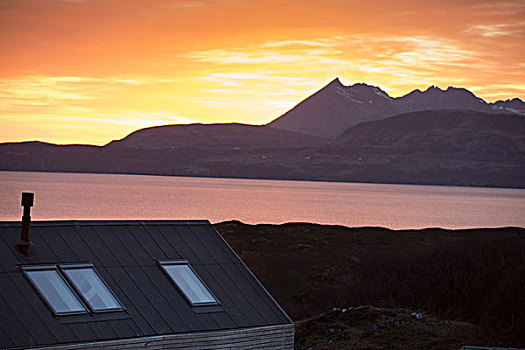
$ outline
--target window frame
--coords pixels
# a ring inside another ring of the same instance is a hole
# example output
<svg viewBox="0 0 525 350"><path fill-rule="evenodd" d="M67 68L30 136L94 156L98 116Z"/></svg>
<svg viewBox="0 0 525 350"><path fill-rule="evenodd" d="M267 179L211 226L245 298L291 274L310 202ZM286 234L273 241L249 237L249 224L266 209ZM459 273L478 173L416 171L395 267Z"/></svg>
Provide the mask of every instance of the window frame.
<svg viewBox="0 0 525 350"><path fill-rule="evenodd" d="M85 315L99 314L106 313L126 311L126 309L123 304L95 268L94 264L88 263L65 263L61 264L26 265L21 265L20 268L26 278L32 287L43 301L47 308L56 316ZM61 312L56 310L42 291L29 275L31 271L55 271L72 294L83 307L85 311L73 311ZM90 268L97 276L107 290L121 307L119 308L110 308L99 310L94 309L87 300L72 279L67 275L66 270L81 269L85 269Z"/></svg>
<svg viewBox="0 0 525 350"><path fill-rule="evenodd" d="M92 314L96 314L112 312L124 311L126 310L123 304L98 272L93 264L89 263L82 264L58 264L58 269L64 276L68 281L76 293L78 297L82 300L83 304L87 305L88 309ZM113 297L120 307L114 308L109 308L97 310L92 307L90 303L80 290L73 280L67 275L66 270L74 270L77 269L91 269L95 274L99 280L106 289Z"/></svg>
<svg viewBox="0 0 525 350"><path fill-rule="evenodd" d="M187 260L157 260L156 262L166 276L170 281L177 289L180 293L192 307L215 306L220 306L221 303L202 279L196 272ZM172 265L186 265L194 275L201 284L204 287L214 300L215 301L199 302L192 302L188 295L186 293L171 276L167 269L164 267Z"/></svg>
<svg viewBox="0 0 525 350"><path fill-rule="evenodd" d="M71 286L68 280L59 270L56 264L50 265L35 265L21 266L21 270L33 289L35 290L46 306L55 316L83 315L90 313L90 309L77 294L75 290ZM55 271L62 280L66 286L72 294L83 307L85 311L71 311L61 312L56 310L53 306L49 300L39 287L33 280L30 276L31 271Z"/></svg>

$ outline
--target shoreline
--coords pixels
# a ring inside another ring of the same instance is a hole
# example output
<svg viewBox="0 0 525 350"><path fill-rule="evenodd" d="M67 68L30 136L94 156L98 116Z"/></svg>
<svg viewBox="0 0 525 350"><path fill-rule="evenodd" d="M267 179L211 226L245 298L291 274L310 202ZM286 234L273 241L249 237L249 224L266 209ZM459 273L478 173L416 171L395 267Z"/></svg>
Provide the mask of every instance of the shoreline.
<svg viewBox="0 0 525 350"><path fill-rule="evenodd" d="M216 176L173 174L160 174L137 172L110 172L88 171L76 171L39 170L26 170L22 169L18 170L6 169L0 169L0 172L14 172L37 173L75 174L98 175L118 175L141 176L170 177L209 179L224 179L247 180L278 181L284 181L324 183L347 184L359 184L382 185L416 186L441 187L477 188L482 189L496 189L525 190L525 186L516 186L512 187L483 185L446 184L407 182L381 182L359 181L343 181L324 179L288 178L257 177L227 176Z"/></svg>
<svg viewBox="0 0 525 350"><path fill-rule="evenodd" d="M327 229L328 228L356 229L369 230L382 230L395 232L404 231L408 232L419 231L439 230L446 231L460 231L483 230L505 230L510 229L525 230L525 226L518 226L510 225L489 227L491 226L456 228L435 227L413 228L391 228L383 226L371 226L367 225L363 226L349 226L341 224L328 224L300 221L294 221L279 223L249 223L238 220L223 220L225 221L212 222L213 226L219 226L235 224L256 228L260 226L270 226L277 227L299 225L310 225L315 227Z"/></svg>

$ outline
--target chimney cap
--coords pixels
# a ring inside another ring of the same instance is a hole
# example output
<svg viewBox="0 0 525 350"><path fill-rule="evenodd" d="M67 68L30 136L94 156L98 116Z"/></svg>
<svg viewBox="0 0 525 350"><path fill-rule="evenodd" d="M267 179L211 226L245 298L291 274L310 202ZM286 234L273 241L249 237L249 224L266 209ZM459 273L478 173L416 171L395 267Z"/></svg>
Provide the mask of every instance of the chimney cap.
<svg viewBox="0 0 525 350"><path fill-rule="evenodd" d="M33 207L34 193L26 192L22 192L21 206L26 206Z"/></svg>

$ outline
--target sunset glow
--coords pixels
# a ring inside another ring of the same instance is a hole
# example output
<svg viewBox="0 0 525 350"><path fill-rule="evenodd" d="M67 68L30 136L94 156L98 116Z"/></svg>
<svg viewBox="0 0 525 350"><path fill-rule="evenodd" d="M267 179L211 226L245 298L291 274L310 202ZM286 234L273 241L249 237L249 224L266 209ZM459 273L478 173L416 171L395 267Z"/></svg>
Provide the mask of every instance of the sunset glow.
<svg viewBox="0 0 525 350"><path fill-rule="evenodd" d="M332 0L319 1L297 0L274 1L250 0L0 0L0 142L36 140L58 143L86 143L102 145L140 128L157 125L198 122L236 122L260 124L273 120L336 77L346 85L363 82L380 87L392 96L401 96L417 88L426 89L429 85L465 87L489 102L517 97L525 100L525 1L366 1Z"/></svg>

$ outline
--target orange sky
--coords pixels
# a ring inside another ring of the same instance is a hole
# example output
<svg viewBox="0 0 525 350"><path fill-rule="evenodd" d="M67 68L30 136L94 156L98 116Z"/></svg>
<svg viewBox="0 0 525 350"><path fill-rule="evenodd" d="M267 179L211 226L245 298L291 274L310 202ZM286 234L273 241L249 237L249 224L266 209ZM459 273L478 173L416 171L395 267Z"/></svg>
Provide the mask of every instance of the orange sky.
<svg viewBox="0 0 525 350"><path fill-rule="evenodd" d="M61 143L88 143L101 145L143 127L166 124L197 122L238 122L258 124L271 121L337 76L346 85L362 82L378 86L393 96L400 96L416 88L425 89L430 85L464 87L490 102L514 97L525 98L525 1L455 1L286 0L0 0L0 142L34 140Z"/></svg>

